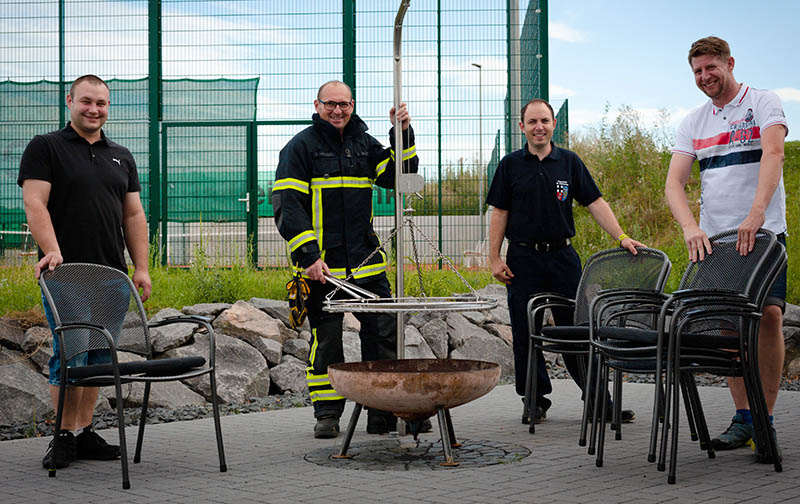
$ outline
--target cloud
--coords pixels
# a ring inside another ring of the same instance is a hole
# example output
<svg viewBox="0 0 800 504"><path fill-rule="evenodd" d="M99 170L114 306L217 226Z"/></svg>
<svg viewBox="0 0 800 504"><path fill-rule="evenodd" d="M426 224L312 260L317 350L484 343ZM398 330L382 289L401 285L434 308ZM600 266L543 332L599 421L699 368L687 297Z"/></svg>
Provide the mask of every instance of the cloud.
<svg viewBox="0 0 800 504"><path fill-rule="evenodd" d="M791 101L800 102L800 89L787 87L782 88L778 88L773 91L779 96L782 101L787 102Z"/></svg>
<svg viewBox="0 0 800 504"><path fill-rule="evenodd" d="M549 36L554 39L566 42L585 42L587 39L583 32L564 23L558 22L552 22L549 26Z"/></svg>
<svg viewBox="0 0 800 504"><path fill-rule="evenodd" d="M577 93L573 90L556 84L551 84L549 87L549 92L551 99L555 98L556 99L570 98Z"/></svg>

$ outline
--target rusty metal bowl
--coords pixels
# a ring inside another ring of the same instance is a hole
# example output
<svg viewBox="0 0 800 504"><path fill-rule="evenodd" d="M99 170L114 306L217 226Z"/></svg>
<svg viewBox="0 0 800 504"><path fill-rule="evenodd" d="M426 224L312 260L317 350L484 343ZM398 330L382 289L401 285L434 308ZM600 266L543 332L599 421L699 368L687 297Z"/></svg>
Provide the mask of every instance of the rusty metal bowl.
<svg viewBox="0 0 800 504"><path fill-rule="evenodd" d="M423 419L436 414L438 408L449 409L472 401L491 391L498 382L501 371L499 364L481 361L450 359L403 359L333 364L328 367L330 381L335 390L345 397L365 406L391 412L408 421Z"/></svg>

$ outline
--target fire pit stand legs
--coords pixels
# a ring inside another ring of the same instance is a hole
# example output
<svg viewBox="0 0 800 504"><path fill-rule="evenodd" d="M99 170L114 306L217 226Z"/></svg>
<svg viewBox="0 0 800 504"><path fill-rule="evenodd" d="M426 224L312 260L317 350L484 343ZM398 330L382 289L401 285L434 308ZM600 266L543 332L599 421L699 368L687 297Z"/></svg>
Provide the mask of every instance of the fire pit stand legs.
<svg viewBox="0 0 800 504"><path fill-rule="evenodd" d="M452 453L452 447L460 446L460 443L457 443L452 426L452 421L448 410L442 407L437 407L437 416L439 425L442 444L445 458L444 462L440 463L441 466L457 466L460 464L454 460Z"/></svg>
<svg viewBox="0 0 800 504"><path fill-rule="evenodd" d="M343 443L339 455L333 455L333 458L340 459L344 459L351 458L351 456L347 454L353 435L359 419L360 414L364 406L356 402L351 416Z"/></svg>
<svg viewBox="0 0 800 504"><path fill-rule="evenodd" d="M462 446L456 439L449 409L442 407L437 407L437 416L445 459L446 460L439 465L449 467L455 467L460 464L454 460L452 449ZM363 405L355 403L354 407L342 445L338 455L332 455L332 459L348 459L352 457L347 454L361 413L363 409Z"/></svg>

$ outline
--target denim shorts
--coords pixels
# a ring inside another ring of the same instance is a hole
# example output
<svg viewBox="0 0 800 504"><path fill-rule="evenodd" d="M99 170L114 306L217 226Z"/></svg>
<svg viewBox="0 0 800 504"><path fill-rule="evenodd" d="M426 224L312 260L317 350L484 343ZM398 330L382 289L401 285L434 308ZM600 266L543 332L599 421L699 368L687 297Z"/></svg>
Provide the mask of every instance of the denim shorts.
<svg viewBox="0 0 800 504"><path fill-rule="evenodd" d="M53 337L53 355L49 360L49 377L48 381L50 385L58 386L60 382L61 356L61 351L59 339L54 330L56 326L55 318L43 292L42 294L42 300L45 315ZM73 367L97 364L103 364L112 362L109 350L105 349L94 349L86 352L75 355L67 361L67 367ZM128 306L124 304L130 293L127 283L120 283L119 288L119 297L120 310L118 323L108 329L116 339L122 328L124 319Z"/></svg>
<svg viewBox="0 0 800 504"><path fill-rule="evenodd" d="M785 312L787 289L787 273L788 263L777 276L774 283L765 300L765 305L772 305L779 306L782 312ZM777 236L779 242L786 246L786 237L784 233Z"/></svg>

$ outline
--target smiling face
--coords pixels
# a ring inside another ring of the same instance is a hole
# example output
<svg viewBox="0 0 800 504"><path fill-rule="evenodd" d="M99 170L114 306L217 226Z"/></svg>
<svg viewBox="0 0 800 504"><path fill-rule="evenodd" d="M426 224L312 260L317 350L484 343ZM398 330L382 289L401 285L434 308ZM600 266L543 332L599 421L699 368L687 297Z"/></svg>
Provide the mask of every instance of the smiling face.
<svg viewBox="0 0 800 504"><path fill-rule="evenodd" d="M547 150L551 141L556 123L552 113L545 103L535 102L528 105L523 116L523 121L519 123L520 127L526 138L531 152Z"/></svg>
<svg viewBox="0 0 800 504"><path fill-rule="evenodd" d="M70 111L71 124L77 133L88 140L99 139L101 129L107 120L110 101L108 88L104 84L88 81L84 81L77 84L67 96L67 105Z"/></svg>
<svg viewBox="0 0 800 504"><path fill-rule="evenodd" d="M353 111L352 98L349 88L345 85L337 82L333 82L324 86L319 93L319 99L315 100L314 104L316 111L322 119L333 125L341 134L349 121ZM341 106L337 106L332 110L328 110L322 102L350 103L346 110L342 110Z"/></svg>
<svg viewBox="0 0 800 504"><path fill-rule="evenodd" d="M725 58L708 54L691 57L691 65L697 87L713 101L714 105L721 107L728 103L735 97L738 90L737 83L733 77L734 57Z"/></svg>

